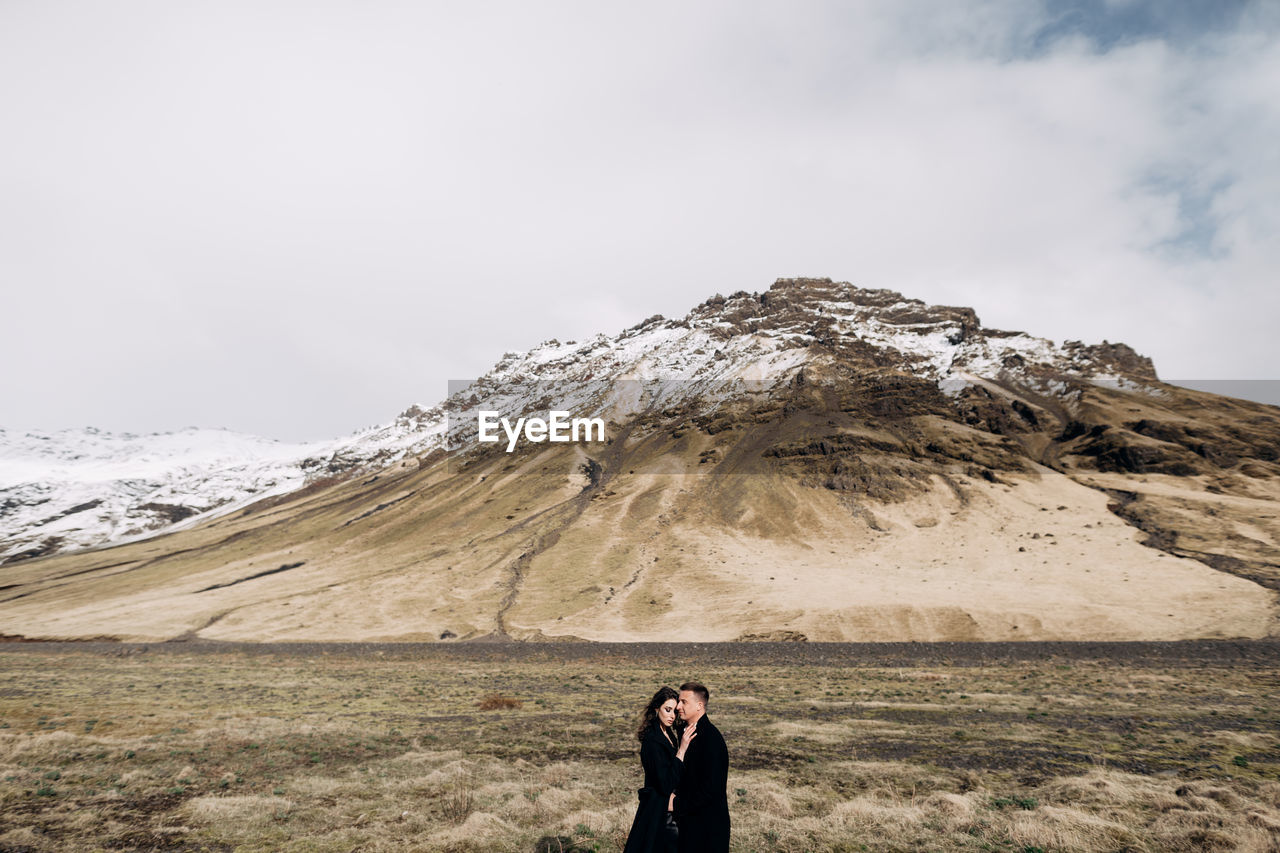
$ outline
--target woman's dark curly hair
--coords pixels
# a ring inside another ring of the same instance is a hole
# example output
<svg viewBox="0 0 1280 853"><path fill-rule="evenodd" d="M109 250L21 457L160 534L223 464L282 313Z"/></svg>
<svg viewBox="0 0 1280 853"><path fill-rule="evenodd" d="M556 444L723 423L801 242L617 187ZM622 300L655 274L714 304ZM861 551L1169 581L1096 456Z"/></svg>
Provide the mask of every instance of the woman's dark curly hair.
<svg viewBox="0 0 1280 853"><path fill-rule="evenodd" d="M646 732L653 726L658 724L657 711L666 701L674 699L678 700L678 694L674 689L668 686L662 686L653 696L642 713L636 735L638 740L643 742Z"/></svg>

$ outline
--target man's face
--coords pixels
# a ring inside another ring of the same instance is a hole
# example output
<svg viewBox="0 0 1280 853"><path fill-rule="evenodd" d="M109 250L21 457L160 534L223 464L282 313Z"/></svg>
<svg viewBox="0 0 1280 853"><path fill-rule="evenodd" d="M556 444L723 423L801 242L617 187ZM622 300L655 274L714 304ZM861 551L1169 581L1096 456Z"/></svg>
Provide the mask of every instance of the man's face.
<svg viewBox="0 0 1280 853"><path fill-rule="evenodd" d="M690 722L695 721L701 716L704 706L697 695L692 691L680 691L676 710L683 721Z"/></svg>

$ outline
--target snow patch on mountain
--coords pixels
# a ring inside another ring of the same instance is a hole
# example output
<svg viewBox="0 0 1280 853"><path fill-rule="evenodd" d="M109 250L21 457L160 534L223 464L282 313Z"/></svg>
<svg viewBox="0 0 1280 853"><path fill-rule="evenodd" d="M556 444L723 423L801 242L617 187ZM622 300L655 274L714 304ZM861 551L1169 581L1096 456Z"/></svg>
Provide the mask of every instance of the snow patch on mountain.
<svg viewBox="0 0 1280 853"><path fill-rule="evenodd" d="M51 433L0 431L0 563L74 549L122 542L198 523L263 498L291 492L316 479L391 464L442 443L443 415L414 408L391 423L339 440L293 444L217 429L195 429L147 435L115 434L90 428Z"/></svg>

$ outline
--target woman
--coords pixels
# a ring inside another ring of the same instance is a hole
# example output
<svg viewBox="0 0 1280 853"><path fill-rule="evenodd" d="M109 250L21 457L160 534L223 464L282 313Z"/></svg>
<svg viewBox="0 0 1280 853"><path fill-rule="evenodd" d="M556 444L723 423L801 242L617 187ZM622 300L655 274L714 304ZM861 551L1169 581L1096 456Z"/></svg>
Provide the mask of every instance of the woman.
<svg viewBox="0 0 1280 853"><path fill-rule="evenodd" d="M644 787L638 791L640 802L623 853L675 853L678 837L675 822L670 810L672 793L680 778L686 749L695 734L691 728L679 736L675 728L678 695L674 689L664 686L655 693L642 713L637 733L641 746L641 759L644 772Z"/></svg>

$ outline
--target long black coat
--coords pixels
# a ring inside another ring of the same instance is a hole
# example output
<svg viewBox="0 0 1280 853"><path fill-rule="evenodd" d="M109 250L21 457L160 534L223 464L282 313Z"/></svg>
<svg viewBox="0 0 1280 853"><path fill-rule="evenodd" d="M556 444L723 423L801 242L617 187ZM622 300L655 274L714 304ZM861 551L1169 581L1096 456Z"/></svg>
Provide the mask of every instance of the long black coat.
<svg viewBox="0 0 1280 853"><path fill-rule="evenodd" d="M729 850L730 820L727 798L728 753L724 738L706 715L697 722L696 733L685 754L683 772L676 788L674 811L679 830L679 850L691 853L725 853Z"/></svg>
<svg viewBox="0 0 1280 853"><path fill-rule="evenodd" d="M644 787L639 790L640 803L623 853L664 853L668 849L662 831L664 825L669 797L681 778L683 764L676 757L676 748L655 724L648 729L641 744L641 759L644 770Z"/></svg>

